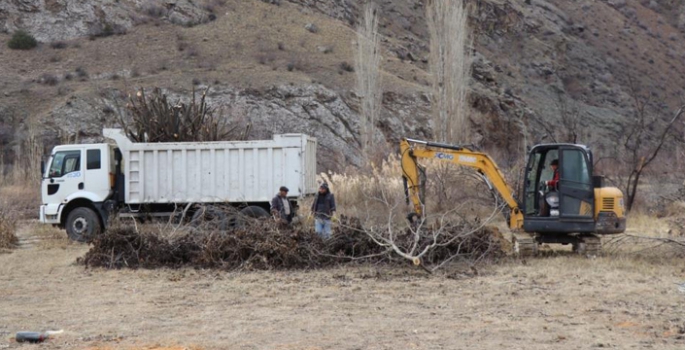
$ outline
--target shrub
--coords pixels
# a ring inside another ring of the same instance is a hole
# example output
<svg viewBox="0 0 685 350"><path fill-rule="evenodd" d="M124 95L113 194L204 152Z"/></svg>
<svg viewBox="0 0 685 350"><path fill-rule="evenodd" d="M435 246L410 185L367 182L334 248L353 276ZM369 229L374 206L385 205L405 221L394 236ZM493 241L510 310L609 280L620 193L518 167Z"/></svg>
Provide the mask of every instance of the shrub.
<svg viewBox="0 0 685 350"><path fill-rule="evenodd" d="M166 15L167 11L162 7L157 5L148 5L143 8L143 13L144 13L148 16L154 18L160 18Z"/></svg>
<svg viewBox="0 0 685 350"><path fill-rule="evenodd" d="M79 79L79 80L84 81L88 79L89 75L87 71L82 67L77 67L75 70L76 73Z"/></svg>
<svg viewBox="0 0 685 350"><path fill-rule="evenodd" d="M57 85L59 82L59 78L54 75L48 73L44 73L39 79L39 83L46 85L53 86Z"/></svg>
<svg viewBox="0 0 685 350"><path fill-rule="evenodd" d="M67 47L67 45L65 42L61 41L58 41L50 43L50 47L53 49L63 49Z"/></svg>
<svg viewBox="0 0 685 350"><path fill-rule="evenodd" d="M90 40L94 40L100 37L107 37L115 35L124 35L127 33L127 29L123 26L117 24L109 23L105 23L99 25L92 28L89 38Z"/></svg>
<svg viewBox="0 0 685 350"><path fill-rule="evenodd" d="M22 30L19 30L14 33L12 37L8 43L8 47L12 49L29 50L35 48L38 44L36 40L32 35L27 32Z"/></svg>
<svg viewBox="0 0 685 350"><path fill-rule="evenodd" d="M109 36L114 35L114 29L111 24L107 23L106 23L103 28L101 35L101 36L105 37Z"/></svg>
<svg viewBox="0 0 685 350"><path fill-rule="evenodd" d="M347 72L354 72L354 67L348 63L346 62L342 62L340 65L340 69Z"/></svg>

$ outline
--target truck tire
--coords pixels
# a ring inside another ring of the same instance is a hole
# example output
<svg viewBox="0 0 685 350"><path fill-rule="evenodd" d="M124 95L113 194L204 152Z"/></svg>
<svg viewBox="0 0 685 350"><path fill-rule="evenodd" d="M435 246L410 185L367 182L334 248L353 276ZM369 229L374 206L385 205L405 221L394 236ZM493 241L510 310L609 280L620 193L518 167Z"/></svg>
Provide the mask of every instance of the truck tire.
<svg viewBox="0 0 685 350"><path fill-rule="evenodd" d="M85 207L80 207L71 211L67 217L66 226L66 230L69 238L74 241L81 242L91 242L95 237L101 233L102 229L98 215L92 209Z"/></svg>
<svg viewBox="0 0 685 350"><path fill-rule="evenodd" d="M203 206L197 209L192 217L191 221L191 225L195 227L203 227L209 229L217 229L223 231L227 229L229 225L229 221L226 212L220 208L215 206Z"/></svg>
<svg viewBox="0 0 685 350"><path fill-rule="evenodd" d="M261 207L255 206L248 206L240 211L241 214L247 217L252 218L257 218L268 217L269 215L268 211Z"/></svg>

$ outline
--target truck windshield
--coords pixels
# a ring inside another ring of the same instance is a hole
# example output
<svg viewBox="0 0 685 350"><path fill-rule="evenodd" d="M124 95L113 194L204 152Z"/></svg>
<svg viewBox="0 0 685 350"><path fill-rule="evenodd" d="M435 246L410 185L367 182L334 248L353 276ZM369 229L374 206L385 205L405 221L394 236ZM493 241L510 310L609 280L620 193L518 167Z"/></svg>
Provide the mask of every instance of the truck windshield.
<svg viewBox="0 0 685 350"><path fill-rule="evenodd" d="M53 157L52 163L50 167L49 173L49 177L61 177L71 172L80 171L80 151L61 151L56 153Z"/></svg>

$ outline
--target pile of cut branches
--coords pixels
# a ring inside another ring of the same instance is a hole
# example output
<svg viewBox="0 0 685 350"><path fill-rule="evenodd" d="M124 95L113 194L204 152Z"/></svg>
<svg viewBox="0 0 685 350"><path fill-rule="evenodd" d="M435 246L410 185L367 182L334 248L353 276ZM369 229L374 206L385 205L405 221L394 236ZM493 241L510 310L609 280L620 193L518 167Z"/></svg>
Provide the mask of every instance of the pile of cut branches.
<svg viewBox="0 0 685 350"><path fill-rule="evenodd" d="M294 226L285 228L269 220L247 220L244 225L223 230L182 227L172 233L168 226L118 224L108 229L106 233L95 240L91 249L81 260L86 266L112 268L156 268L165 267L176 268L185 266L203 268L215 268L229 270L243 269L254 270L320 268L338 264L362 261L378 263L382 262L406 264L406 260L399 257L389 248L378 244L368 235L354 218L342 218L331 239L324 241L308 227ZM462 259L489 258L501 255L502 251L495 238L485 229L478 234L470 235L464 239L454 240L424 258L426 264L437 265L457 257Z"/></svg>
<svg viewBox="0 0 685 350"><path fill-rule="evenodd" d="M142 87L135 95L130 97L126 107L128 113L119 115L119 122L130 139L135 142L173 142L245 140L249 135L251 125L233 121L221 115L217 109L209 105L206 100L208 88L204 90L198 98L197 93L193 87L191 98L187 103L179 100L175 102L170 101L167 95L163 93L161 89L155 87L149 96Z"/></svg>
<svg viewBox="0 0 685 350"><path fill-rule="evenodd" d="M609 238L604 244L604 251L615 254L620 253L642 255L654 255L662 258L667 257L685 257L685 238L678 236L667 235L662 237L628 234L621 234Z"/></svg>

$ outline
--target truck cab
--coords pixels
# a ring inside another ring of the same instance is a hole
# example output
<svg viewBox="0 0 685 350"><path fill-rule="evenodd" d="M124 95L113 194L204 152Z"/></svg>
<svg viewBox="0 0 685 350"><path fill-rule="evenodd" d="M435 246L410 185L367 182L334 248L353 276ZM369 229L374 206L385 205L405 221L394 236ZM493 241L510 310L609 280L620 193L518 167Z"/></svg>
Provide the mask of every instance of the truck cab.
<svg viewBox="0 0 685 350"><path fill-rule="evenodd" d="M102 218L107 216L102 204L112 195L113 188L114 160L114 147L107 144L83 144L79 145L65 145L55 147L50 157L42 178L41 191L42 203L40 207L40 222L66 228L70 238L77 240L83 240L83 236L97 234L103 226Z"/></svg>

